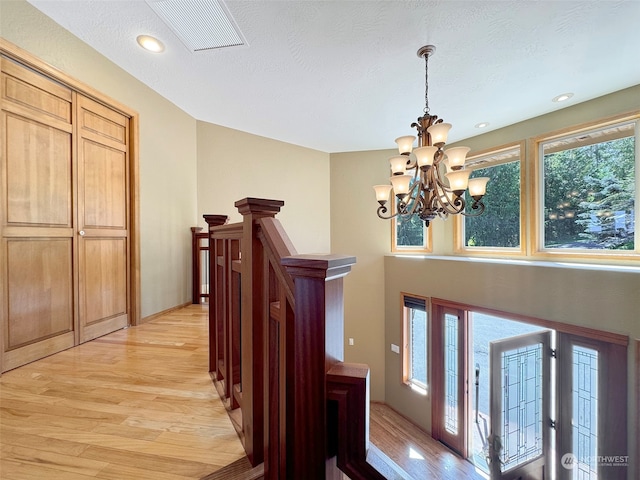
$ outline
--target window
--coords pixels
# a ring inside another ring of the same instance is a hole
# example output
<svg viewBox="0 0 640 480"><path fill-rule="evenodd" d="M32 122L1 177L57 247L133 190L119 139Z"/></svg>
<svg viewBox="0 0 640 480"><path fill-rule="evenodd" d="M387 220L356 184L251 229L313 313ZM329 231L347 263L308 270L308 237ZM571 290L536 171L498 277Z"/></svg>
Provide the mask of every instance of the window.
<svg viewBox="0 0 640 480"><path fill-rule="evenodd" d="M424 222L420 220L416 214L408 217L396 217L395 222L395 229L396 249L424 249L425 245L425 241L427 234Z"/></svg>
<svg viewBox="0 0 640 480"><path fill-rule="evenodd" d="M418 252L423 253L431 251L431 229L426 228L425 223L419 219L417 215L413 215L405 217L397 216L392 221L392 251L409 253L412 252ZM410 182L413 184L414 180Z"/></svg>
<svg viewBox="0 0 640 480"><path fill-rule="evenodd" d="M541 141L539 145L539 155L538 174L540 178L537 220L540 250L563 253L580 252L593 255L637 253L640 248L635 238L636 209L635 205L638 192L636 187L637 143L637 119L599 127Z"/></svg>
<svg viewBox="0 0 640 480"><path fill-rule="evenodd" d="M467 160L466 168L472 170L470 178L489 177L486 194L483 199L486 209L480 216L457 216L455 226L456 250L464 253L502 250L515 253L524 252L522 239L521 174L522 176L521 160L523 147L519 144L471 157ZM473 213L471 206L474 200L465 192L466 212Z"/></svg>
<svg viewBox="0 0 640 480"><path fill-rule="evenodd" d="M428 328L426 303L426 299L421 297L408 296L403 294L403 339L402 343L403 347L403 382L408 385L415 388L421 392L426 393L427 385L427 350Z"/></svg>

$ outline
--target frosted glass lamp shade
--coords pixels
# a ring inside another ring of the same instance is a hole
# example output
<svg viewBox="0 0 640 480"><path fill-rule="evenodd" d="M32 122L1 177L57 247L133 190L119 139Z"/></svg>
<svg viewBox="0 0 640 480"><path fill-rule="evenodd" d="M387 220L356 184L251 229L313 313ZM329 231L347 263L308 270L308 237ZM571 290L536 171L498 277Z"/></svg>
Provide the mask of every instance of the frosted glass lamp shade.
<svg viewBox="0 0 640 480"><path fill-rule="evenodd" d="M444 151L444 153L447 157L448 161L448 164L451 169L456 169L456 167L463 167L466 160L466 156L470 149L471 148L465 147L453 147L455 148L450 148Z"/></svg>
<svg viewBox="0 0 640 480"><path fill-rule="evenodd" d="M490 178L488 177L477 177L469 180L468 185L469 193L472 197L481 196L485 195L486 191L486 186Z"/></svg>
<svg viewBox="0 0 640 480"><path fill-rule="evenodd" d="M404 174L407 167L407 162L409 159L409 157L404 155L400 155L389 158L389 161L391 166L391 170L393 175L399 175Z"/></svg>
<svg viewBox="0 0 640 480"><path fill-rule="evenodd" d="M392 185L377 185L373 186L374 190L375 190L376 200L379 202L385 202L389 200L390 194L392 187Z"/></svg>
<svg viewBox="0 0 640 480"><path fill-rule="evenodd" d="M394 193L397 195L404 195L408 194L410 185L410 181L411 181L413 177L407 174L403 175L391 176L390 180L393 186Z"/></svg>
<svg viewBox="0 0 640 480"><path fill-rule="evenodd" d="M416 138L415 136L402 136L395 140L398 146L398 150L400 154L410 154L413 148L413 144Z"/></svg>
<svg viewBox="0 0 640 480"><path fill-rule="evenodd" d="M448 123L437 123L427 128L427 132L431 135L431 144L433 145L442 144L446 143L448 135L449 130L451 129L452 125Z"/></svg>
<svg viewBox="0 0 640 480"><path fill-rule="evenodd" d="M447 173L446 176L449 182L449 186L451 190L457 193L466 190L469 180L470 170L459 170Z"/></svg>
<svg viewBox="0 0 640 480"><path fill-rule="evenodd" d="M415 154L417 161L419 167L425 166L429 166L433 164L434 157L436 152L438 151L438 147L432 146L423 146L415 149L413 153Z"/></svg>

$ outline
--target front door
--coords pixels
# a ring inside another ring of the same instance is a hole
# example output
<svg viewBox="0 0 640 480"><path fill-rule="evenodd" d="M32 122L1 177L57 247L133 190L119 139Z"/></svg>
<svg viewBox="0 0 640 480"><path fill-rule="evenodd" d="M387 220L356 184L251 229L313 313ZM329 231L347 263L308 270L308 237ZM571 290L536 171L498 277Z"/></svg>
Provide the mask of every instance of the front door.
<svg viewBox="0 0 640 480"><path fill-rule="evenodd" d="M550 391L551 381L550 368L551 362L550 331L543 331L508 338L490 343L490 406L491 428L489 439L489 466L492 480L541 480L548 477L545 472L549 472L550 440Z"/></svg>

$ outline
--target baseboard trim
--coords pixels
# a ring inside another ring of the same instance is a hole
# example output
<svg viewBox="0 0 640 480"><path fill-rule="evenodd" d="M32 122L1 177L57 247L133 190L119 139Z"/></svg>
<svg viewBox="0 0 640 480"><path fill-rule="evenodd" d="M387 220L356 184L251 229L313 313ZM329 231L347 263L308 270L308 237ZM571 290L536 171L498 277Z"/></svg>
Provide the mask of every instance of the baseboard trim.
<svg viewBox="0 0 640 480"><path fill-rule="evenodd" d="M162 316L170 313L184 308L192 304L191 302L186 302L186 303L167 309L145 317L141 319L138 325L141 325Z"/></svg>

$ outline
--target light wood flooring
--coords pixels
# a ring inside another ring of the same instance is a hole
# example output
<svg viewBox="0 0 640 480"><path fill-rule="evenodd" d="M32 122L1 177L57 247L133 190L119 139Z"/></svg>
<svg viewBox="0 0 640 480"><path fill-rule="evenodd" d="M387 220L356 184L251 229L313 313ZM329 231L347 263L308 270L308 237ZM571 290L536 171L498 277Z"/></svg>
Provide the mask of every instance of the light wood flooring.
<svg viewBox="0 0 640 480"><path fill-rule="evenodd" d="M206 308L195 305L162 316L140 326L122 330L3 374L0 378L0 476L3 480L42 479L86 480L93 479L129 480L136 479L163 480L200 479L245 456L243 448L207 373L208 358Z"/></svg>
<svg viewBox="0 0 640 480"><path fill-rule="evenodd" d="M411 478L418 480L486 480L486 477L478 473L473 465L460 457L405 418L384 404L372 403L370 407L370 441L381 451L392 460Z"/></svg>
<svg viewBox="0 0 640 480"><path fill-rule="evenodd" d="M140 326L122 330L3 374L0 378L0 479L5 480L86 480L90 479L135 480L236 479L259 478L259 473L251 472L242 447L207 372L208 347L207 308L194 305L162 316ZM461 459L385 405L373 403L371 407L370 440L386 455L397 463L409 475L388 477L397 478L468 480L480 478L471 464Z"/></svg>

